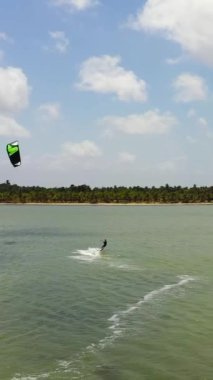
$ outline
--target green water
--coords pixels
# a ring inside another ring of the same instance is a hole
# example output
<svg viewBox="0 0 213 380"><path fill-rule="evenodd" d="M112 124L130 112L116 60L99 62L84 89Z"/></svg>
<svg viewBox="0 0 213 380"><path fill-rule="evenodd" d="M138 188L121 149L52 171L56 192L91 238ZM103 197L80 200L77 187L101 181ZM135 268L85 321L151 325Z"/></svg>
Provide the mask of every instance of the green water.
<svg viewBox="0 0 213 380"><path fill-rule="evenodd" d="M212 322L213 310L212 294L213 286L213 237L212 230L213 206L0 206L0 380L69 380L73 379L102 380L213 380L213 326ZM101 256L97 248L105 237L109 244Z"/></svg>

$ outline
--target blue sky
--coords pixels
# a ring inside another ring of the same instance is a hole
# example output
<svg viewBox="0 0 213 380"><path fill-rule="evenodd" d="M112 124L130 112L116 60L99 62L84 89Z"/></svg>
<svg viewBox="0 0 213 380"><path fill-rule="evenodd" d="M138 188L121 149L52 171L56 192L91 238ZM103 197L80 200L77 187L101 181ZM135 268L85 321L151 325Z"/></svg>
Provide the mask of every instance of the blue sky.
<svg viewBox="0 0 213 380"><path fill-rule="evenodd" d="M199 185L212 185L213 154L212 150L213 138L212 76L213 58L213 0L130 0L19 0L2 0L0 16L0 159L1 183L7 179L20 185L63 186L86 184L92 186L160 186L165 184L186 186ZM15 140L20 142L22 166L13 169L6 155L5 144Z"/></svg>

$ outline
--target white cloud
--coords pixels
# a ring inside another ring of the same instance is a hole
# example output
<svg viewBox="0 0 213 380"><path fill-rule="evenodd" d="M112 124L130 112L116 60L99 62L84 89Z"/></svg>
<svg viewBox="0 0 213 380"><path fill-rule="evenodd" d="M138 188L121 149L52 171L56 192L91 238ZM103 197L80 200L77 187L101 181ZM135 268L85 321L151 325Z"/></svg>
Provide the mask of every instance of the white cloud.
<svg viewBox="0 0 213 380"><path fill-rule="evenodd" d="M123 152L119 154L119 162L122 163L127 164L125 163L129 164L127 163L132 163L134 162L136 157L134 157L136 156L132 154L127 152Z"/></svg>
<svg viewBox="0 0 213 380"><path fill-rule="evenodd" d="M60 117L60 105L57 103L44 103L46 104L42 104L39 108L40 113L41 112L44 119L48 121L55 121L59 119Z"/></svg>
<svg viewBox="0 0 213 380"><path fill-rule="evenodd" d="M71 141L64 143L61 147L61 151L59 154L51 155L45 155L42 159L42 161L45 161L44 167L48 170L58 170L62 172L67 171L67 169L71 167L76 169L83 170L90 170L96 166L100 159L102 153L99 147L93 142L88 140L85 140L78 143L70 142Z"/></svg>
<svg viewBox="0 0 213 380"><path fill-rule="evenodd" d="M97 145L93 142L92 141L84 140L83 142L77 143L68 142L64 143L62 147L63 151L62 155L67 157L86 158L93 158L101 156L101 151Z"/></svg>
<svg viewBox="0 0 213 380"><path fill-rule="evenodd" d="M202 77L196 75L188 74L190 73L186 73L182 74L174 81L173 86L176 91L176 93L175 98L177 102L181 102L185 103L194 101L198 101L205 100L207 96L207 87L205 81Z"/></svg>
<svg viewBox="0 0 213 380"><path fill-rule="evenodd" d="M184 156L180 156L176 157L166 160L160 162L156 164L157 170L164 172L174 172L180 168L180 165L184 164L187 160L187 156L183 155Z"/></svg>
<svg viewBox="0 0 213 380"><path fill-rule="evenodd" d="M0 67L0 112L12 113L20 110L26 107L28 104L30 89L26 75L23 72L20 68L10 67L4 68Z"/></svg>
<svg viewBox="0 0 213 380"><path fill-rule="evenodd" d="M199 126L205 129L208 125L208 123L206 119L202 117L201 116L198 120L198 122Z"/></svg>
<svg viewBox="0 0 213 380"><path fill-rule="evenodd" d="M6 41L7 40L7 36L6 33L2 32L0 32L0 40Z"/></svg>
<svg viewBox="0 0 213 380"><path fill-rule="evenodd" d="M65 173L63 180L68 178L67 174L72 167L72 174L78 177L82 178L85 172L93 170L101 165L100 162L100 158L102 155L102 151L93 141L85 140L80 142L74 142L68 141L61 145L61 149L58 148L54 155L50 153L46 153L42 155L37 159L36 164L40 171L48 172L50 171L54 173L53 179L57 181L57 176L61 173ZM84 179L81 180L84 181Z"/></svg>
<svg viewBox="0 0 213 380"><path fill-rule="evenodd" d="M30 135L30 134L26 129L16 122L13 118L5 116L0 115L0 135L3 136L12 136L14 140L14 136L17 137L29 137Z"/></svg>
<svg viewBox="0 0 213 380"><path fill-rule="evenodd" d="M188 111L187 116L189 119L193 119L193 124L199 126L203 131L207 132L207 134L209 133L208 122L206 119L207 118L202 117L197 114L196 110L192 108ZM188 143L189 142L195 142L198 140L196 140L190 136L187 136Z"/></svg>
<svg viewBox="0 0 213 380"><path fill-rule="evenodd" d="M69 45L69 39L68 39L63 31L56 31L52 32L49 32L49 34L54 41L55 43L55 50L56 50L60 53L66 53L68 49Z"/></svg>
<svg viewBox="0 0 213 380"><path fill-rule="evenodd" d="M138 79L134 72L125 70L120 64L121 59L117 56L104 55L99 57L92 57L85 61L81 66L80 72L79 74L80 78L80 82L77 87L82 90L86 90L104 94L110 93L114 93L121 101L133 101L142 102L146 101L147 97L147 87L145 81Z"/></svg>
<svg viewBox="0 0 213 380"><path fill-rule="evenodd" d="M14 41L4 32L0 32L0 43L3 42L7 42L11 43ZM2 62L4 58L5 54L3 50L1 48L0 53L0 62Z"/></svg>
<svg viewBox="0 0 213 380"><path fill-rule="evenodd" d="M182 56L178 56L180 57L172 58L168 58L166 59L166 63L170 65L176 65L184 61L184 57Z"/></svg>
<svg viewBox="0 0 213 380"><path fill-rule="evenodd" d="M121 117L113 116L105 117L101 122L108 127L112 127L124 133L131 134L139 134L143 135L148 134L164 134L168 132L177 122L176 118L169 112L161 114L159 110L154 110L152 111L148 111L142 114L132 114L125 117Z"/></svg>
<svg viewBox="0 0 213 380"><path fill-rule="evenodd" d="M73 10L82 11L95 6L99 3L98 2L97 0L52 0L52 3L57 6L62 7L63 7L69 10Z"/></svg>
<svg viewBox="0 0 213 380"><path fill-rule="evenodd" d="M12 39L4 32L0 32L0 41L11 42L12 42Z"/></svg>
<svg viewBox="0 0 213 380"><path fill-rule="evenodd" d="M156 33L162 32L165 37L178 43L182 48L193 56L208 64L213 65L213 4L212 0L147 0L143 8L137 12L136 16L130 18L128 24L132 28L138 30L143 30Z"/></svg>

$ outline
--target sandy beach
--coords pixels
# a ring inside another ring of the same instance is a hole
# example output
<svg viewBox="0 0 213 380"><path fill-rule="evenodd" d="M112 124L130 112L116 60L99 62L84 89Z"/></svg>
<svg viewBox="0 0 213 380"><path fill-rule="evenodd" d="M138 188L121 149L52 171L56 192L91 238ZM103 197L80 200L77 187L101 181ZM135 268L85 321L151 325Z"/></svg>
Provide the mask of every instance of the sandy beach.
<svg viewBox="0 0 213 380"><path fill-rule="evenodd" d="M54 203L42 202L21 203L21 202L14 203L10 202L12 203L0 203L0 205L25 205L34 206L32 205L45 206L95 206L146 206L178 206L187 205L192 206L207 205L205 206L213 205L213 202L207 202L187 203L180 202L176 203L147 203L142 202L140 203L90 203L66 202L68 203L62 202L58 202Z"/></svg>

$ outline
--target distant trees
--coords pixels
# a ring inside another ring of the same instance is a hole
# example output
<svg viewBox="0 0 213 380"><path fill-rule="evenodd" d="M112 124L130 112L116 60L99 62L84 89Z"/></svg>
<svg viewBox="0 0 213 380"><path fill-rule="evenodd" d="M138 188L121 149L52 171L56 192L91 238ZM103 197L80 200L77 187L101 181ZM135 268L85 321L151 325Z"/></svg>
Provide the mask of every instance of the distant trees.
<svg viewBox="0 0 213 380"><path fill-rule="evenodd" d="M98 188L98 187L91 189L90 186L84 184L79 186L71 185L70 187L48 188L36 186L27 187L15 185L11 185L8 179L5 183L0 184L0 203L88 203L92 204L103 203L112 203L116 204L123 203L191 203L208 203L213 202L213 186L207 187L198 187L195 185L192 187L170 186L167 184L158 188L153 186L152 188L136 186L130 187L119 186Z"/></svg>

